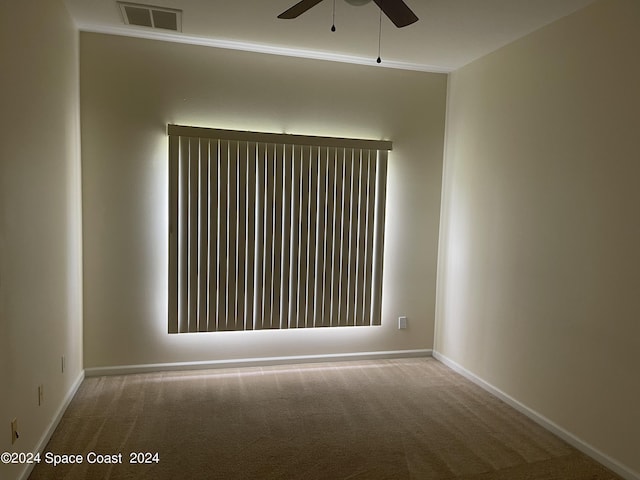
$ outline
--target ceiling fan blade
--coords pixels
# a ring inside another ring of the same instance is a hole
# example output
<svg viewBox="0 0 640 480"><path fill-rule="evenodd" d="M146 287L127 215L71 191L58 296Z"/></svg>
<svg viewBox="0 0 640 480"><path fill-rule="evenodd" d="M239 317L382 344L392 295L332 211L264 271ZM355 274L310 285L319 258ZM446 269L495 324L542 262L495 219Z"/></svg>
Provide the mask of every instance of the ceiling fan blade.
<svg viewBox="0 0 640 480"><path fill-rule="evenodd" d="M418 18L409 7L405 4L403 0L374 0L374 1L390 20L399 28L412 24L418 20Z"/></svg>
<svg viewBox="0 0 640 480"><path fill-rule="evenodd" d="M321 2L323 0L302 0L278 16L278 18L283 19L292 19L297 17Z"/></svg>

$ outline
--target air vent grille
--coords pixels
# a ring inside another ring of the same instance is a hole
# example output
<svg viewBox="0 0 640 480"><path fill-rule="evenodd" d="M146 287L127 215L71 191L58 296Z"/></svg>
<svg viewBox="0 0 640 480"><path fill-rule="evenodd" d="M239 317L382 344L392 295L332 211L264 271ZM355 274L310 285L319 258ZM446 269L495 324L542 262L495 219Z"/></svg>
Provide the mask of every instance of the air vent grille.
<svg viewBox="0 0 640 480"><path fill-rule="evenodd" d="M182 31L181 24L182 11L176 9L124 2L117 2L120 8L123 18L125 24L139 26L176 31Z"/></svg>

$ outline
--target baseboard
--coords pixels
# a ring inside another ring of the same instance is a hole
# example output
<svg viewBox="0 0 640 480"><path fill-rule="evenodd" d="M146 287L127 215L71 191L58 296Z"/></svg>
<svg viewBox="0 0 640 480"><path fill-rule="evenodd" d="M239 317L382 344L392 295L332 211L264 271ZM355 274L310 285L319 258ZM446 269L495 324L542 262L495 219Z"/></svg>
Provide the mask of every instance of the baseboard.
<svg viewBox="0 0 640 480"><path fill-rule="evenodd" d="M418 350L408 350L364 352L333 354L311 355L231 359L207 361L149 364L86 368L85 373L87 377L168 371L194 370L203 369L228 368L266 366L307 363L386 359L394 358L423 357L431 356L432 349L422 349Z"/></svg>
<svg viewBox="0 0 640 480"><path fill-rule="evenodd" d="M40 439L34 451L35 452L43 453L45 448L63 416L66 410L85 377L85 372L81 371L69 390L66 395L60 407L52 420ZM27 480L33 469L36 464L28 464L18 478L20 480Z"/></svg>
<svg viewBox="0 0 640 480"><path fill-rule="evenodd" d="M553 422L487 382L449 358L436 351L432 351L432 356L439 361L514 408L544 428L553 433L571 445L627 480L640 480L640 473L634 471L600 451Z"/></svg>

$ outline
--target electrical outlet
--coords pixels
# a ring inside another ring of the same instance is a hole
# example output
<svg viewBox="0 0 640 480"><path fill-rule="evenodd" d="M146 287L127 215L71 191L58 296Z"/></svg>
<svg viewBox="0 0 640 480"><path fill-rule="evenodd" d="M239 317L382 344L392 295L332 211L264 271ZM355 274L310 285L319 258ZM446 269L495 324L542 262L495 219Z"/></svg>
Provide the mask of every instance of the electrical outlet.
<svg viewBox="0 0 640 480"><path fill-rule="evenodd" d="M43 404L44 400L44 387L42 384L38 386L38 405L40 406Z"/></svg>
<svg viewBox="0 0 640 480"><path fill-rule="evenodd" d="M18 431L18 427L17 418L11 421L11 443L13 444L18 440L19 436Z"/></svg>
<svg viewBox="0 0 640 480"><path fill-rule="evenodd" d="M402 316L398 318L398 329L406 329L407 327L407 318L406 316Z"/></svg>

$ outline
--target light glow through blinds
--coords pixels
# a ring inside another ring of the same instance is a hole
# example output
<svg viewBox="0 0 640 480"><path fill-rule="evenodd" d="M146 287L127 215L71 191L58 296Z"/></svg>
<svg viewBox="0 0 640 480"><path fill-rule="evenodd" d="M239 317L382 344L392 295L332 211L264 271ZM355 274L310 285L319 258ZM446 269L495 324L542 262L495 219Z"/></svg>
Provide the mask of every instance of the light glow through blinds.
<svg viewBox="0 0 640 480"><path fill-rule="evenodd" d="M168 332L174 333L320 327L380 325L387 160L392 142L233 131L169 125L169 301Z"/></svg>

